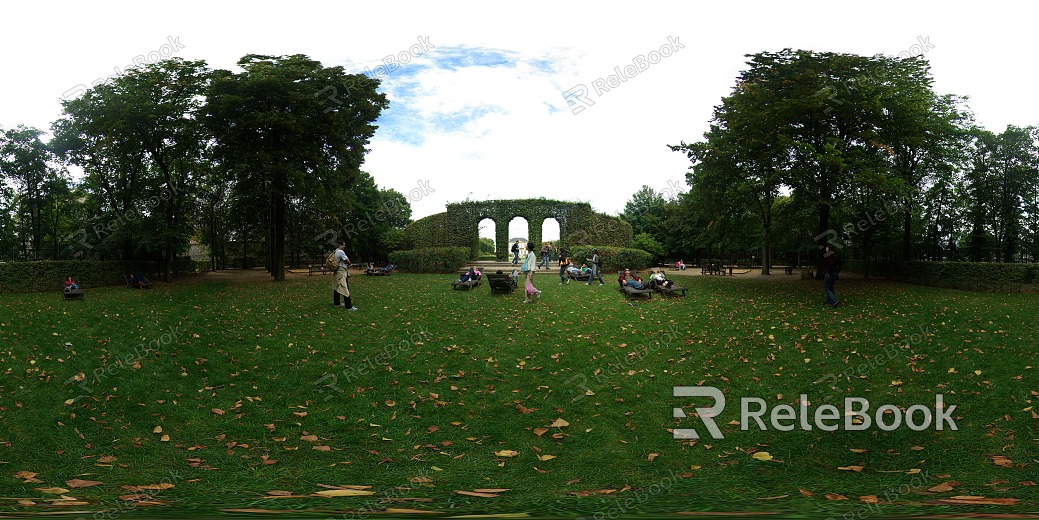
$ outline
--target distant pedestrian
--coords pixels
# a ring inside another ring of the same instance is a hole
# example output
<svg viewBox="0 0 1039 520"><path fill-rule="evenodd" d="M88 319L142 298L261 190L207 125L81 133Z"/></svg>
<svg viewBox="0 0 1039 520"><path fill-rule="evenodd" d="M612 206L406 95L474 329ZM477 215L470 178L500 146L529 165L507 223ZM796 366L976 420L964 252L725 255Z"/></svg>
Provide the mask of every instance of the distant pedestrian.
<svg viewBox="0 0 1039 520"><path fill-rule="evenodd" d="M518 239L513 245L511 249L513 253L514 257L512 263L514 265L518 264L519 259L520 247Z"/></svg>
<svg viewBox="0 0 1039 520"><path fill-rule="evenodd" d="M540 251L541 255L541 261L538 265L539 269L543 265L546 270L548 270L549 266L551 247L547 242L544 242L542 246Z"/></svg>
<svg viewBox="0 0 1039 520"><path fill-rule="evenodd" d="M825 303L836 309L840 303L835 294L835 285L839 277L839 273L842 267L840 259L831 244L827 244L825 250L824 259L825 263L824 286L824 290L826 297Z"/></svg>
<svg viewBox="0 0 1039 520"><path fill-rule="evenodd" d="M335 257L337 264L334 274L334 305L352 311L359 310L353 306L348 285L348 268L351 261L345 252L345 241L339 239L337 249L335 253ZM341 295L343 298L343 304L339 303Z"/></svg>
<svg viewBox="0 0 1039 520"><path fill-rule="evenodd" d="M587 285L590 286L593 279L599 278L600 286L604 286L604 281L601 275L601 259L598 249L593 249L593 257L585 259L590 263L590 268L591 270L589 279Z"/></svg>

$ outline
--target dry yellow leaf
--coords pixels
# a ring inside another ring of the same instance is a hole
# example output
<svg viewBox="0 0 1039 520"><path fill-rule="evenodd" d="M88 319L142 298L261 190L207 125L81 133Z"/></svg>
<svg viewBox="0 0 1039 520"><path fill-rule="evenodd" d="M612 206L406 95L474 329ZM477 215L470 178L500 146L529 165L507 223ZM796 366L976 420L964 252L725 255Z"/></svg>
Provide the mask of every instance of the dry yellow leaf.
<svg viewBox="0 0 1039 520"><path fill-rule="evenodd" d="M502 450L494 453L496 456L503 457L515 457L519 454L517 451L511 450Z"/></svg>
<svg viewBox="0 0 1039 520"><path fill-rule="evenodd" d="M536 435L541 436L545 433L549 431L549 428L539 427L538 428L534 428L533 433Z"/></svg>
<svg viewBox="0 0 1039 520"><path fill-rule="evenodd" d="M865 503L870 504L875 504L879 503L879 498L875 495L865 495L859 497L859 500Z"/></svg>
<svg viewBox="0 0 1039 520"><path fill-rule="evenodd" d="M537 455L538 460L543 461L551 460L552 459L556 458L556 456L555 455L551 455L545 454L547 455Z"/></svg>
<svg viewBox="0 0 1039 520"><path fill-rule="evenodd" d="M841 470L859 472L861 472L865 468L862 466L845 466L843 467L839 467L836 469Z"/></svg>
<svg viewBox="0 0 1039 520"><path fill-rule="evenodd" d="M570 423L565 420L561 418L558 418L549 426L554 427L565 427L570 425Z"/></svg>
<svg viewBox="0 0 1039 520"><path fill-rule="evenodd" d="M163 430L161 426L157 426L153 429L153 433L162 433Z"/></svg>
<svg viewBox="0 0 1039 520"><path fill-rule="evenodd" d="M162 442L166 442L170 441L170 436L166 434L163 434L160 438L159 440Z"/></svg>
<svg viewBox="0 0 1039 520"><path fill-rule="evenodd" d="M767 452L763 451L759 451L752 454L752 458L756 460L766 461L773 460L773 457Z"/></svg>

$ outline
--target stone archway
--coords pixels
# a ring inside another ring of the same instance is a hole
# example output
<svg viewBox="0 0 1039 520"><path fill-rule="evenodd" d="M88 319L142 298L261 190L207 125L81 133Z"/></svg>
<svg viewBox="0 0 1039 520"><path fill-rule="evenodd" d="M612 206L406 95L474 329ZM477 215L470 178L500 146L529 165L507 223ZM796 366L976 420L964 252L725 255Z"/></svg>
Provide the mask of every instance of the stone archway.
<svg viewBox="0 0 1039 520"><path fill-rule="evenodd" d="M502 262L509 257L509 222L516 217L526 218L528 229L527 240L539 245L542 241L542 227L545 220L553 218L558 222L560 235L560 246L566 248L578 245L607 245L621 247L629 247L633 238L631 225L618 218L594 212L588 203L573 202L544 199L510 199L506 200L472 201L447 204L447 211L420 219L408 226L408 236L414 248L441 246L458 246L471 248L471 258L477 258L479 253L479 222L485 219L491 219L495 225L495 257Z"/></svg>

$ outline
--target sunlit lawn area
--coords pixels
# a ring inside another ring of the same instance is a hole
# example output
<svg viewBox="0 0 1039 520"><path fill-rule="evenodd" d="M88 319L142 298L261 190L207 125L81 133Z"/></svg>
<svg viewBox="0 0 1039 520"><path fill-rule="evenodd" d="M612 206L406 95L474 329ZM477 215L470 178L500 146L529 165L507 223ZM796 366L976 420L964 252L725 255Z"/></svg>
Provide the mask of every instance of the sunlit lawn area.
<svg viewBox="0 0 1039 520"><path fill-rule="evenodd" d="M449 275L352 276L356 313L332 307L329 277L299 277L286 282L185 280L143 292L114 287L89 289L83 302L63 301L59 294L0 294L0 511L28 513L62 511L200 514L238 508L330 514L425 511L449 514L506 513L594 516L705 511L774 512L822 517L864 511L869 515L1036 511L1039 507L1039 380L1036 368L1038 295L972 293L875 281L843 280L838 286L841 308L825 308L820 281L674 277L691 290L686 297L628 303L608 276L606 287L559 284L556 275L543 273L535 280L544 297L534 305L523 305L521 295L492 295L485 284L470 292L451 291ZM822 403L843 406L845 396L869 399L872 421L877 407L890 403L902 409L882 416L887 421L917 403L934 411L936 394L943 394L958 431L911 428L821 431L813 414ZM749 396L799 409L799 394L808 394L811 429L775 430L763 414L768 431L740 428L740 399ZM727 403L715 421L725 438L712 438L693 406L711 406L712 400L673 396L675 386L717 386ZM673 428L697 429L698 441L672 439ZM682 407L689 418L672 418L674 407Z"/></svg>

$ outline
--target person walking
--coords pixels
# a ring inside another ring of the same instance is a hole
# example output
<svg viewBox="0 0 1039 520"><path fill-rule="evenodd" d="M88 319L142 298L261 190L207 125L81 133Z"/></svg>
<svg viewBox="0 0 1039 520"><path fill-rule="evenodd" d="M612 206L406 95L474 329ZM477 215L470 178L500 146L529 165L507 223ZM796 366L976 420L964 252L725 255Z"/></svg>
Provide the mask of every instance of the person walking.
<svg viewBox="0 0 1039 520"><path fill-rule="evenodd" d="M598 278L601 287L605 284L600 272L601 268L601 260L598 249L593 249L593 256L586 259L590 264L591 273L590 274L587 285L590 286L593 279Z"/></svg>
<svg viewBox="0 0 1039 520"><path fill-rule="evenodd" d="M543 265L546 270L550 269L549 268L550 254L551 249L548 243L544 242L542 246L540 251L541 257L541 261L538 265L538 269Z"/></svg>
<svg viewBox="0 0 1039 520"><path fill-rule="evenodd" d="M566 252L563 248L559 248L559 276L561 281L560 283L561 285L569 283L569 279L566 275L568 269L571 265L571 262Z"/></svg>
<svg viewBox="0 0 1039 520"><path fill-rule="evenodd" d="M521 270L526 276L525 296L524 303L531 303L536 299L540 299L541 295L541 291L537 290L533 285L534 274L537 269L537 256L534 252L534 246L532 242L528 242L527 247L528 252Z"/></svg>
<svg viewBox="0 0 1039 520"><path fill-rule="evenodd" d="M339 239L335 256L337 263L333 278L334 282L334 306L345 308L350 311L356 311L359 309L353 306L348 285L348 268L350 263L350 259L345 252L345 241ZM341 295L343 298L343 303L339 303Z"/></svg>
<svg viewBox="0 0 1039 520"><path fill-rule="evenodd" d="M513 245L511 249L513 253L514 257L512 263L515 266L519 261L519 256L520 250L519 241L517 240Z"/></svg>
<svg viewBox="0 0 1039 520"><path fill-rule="evenodd" d="M839 277L839 273L841 269L841 262L839 257L831 244L827 244L825 250L824 259L825 263L824 286L824 290L826 297L825 303L836 309L840 303L835 294L835 285Z"/></svg>

